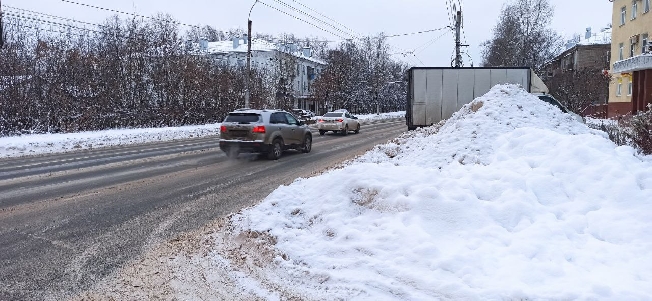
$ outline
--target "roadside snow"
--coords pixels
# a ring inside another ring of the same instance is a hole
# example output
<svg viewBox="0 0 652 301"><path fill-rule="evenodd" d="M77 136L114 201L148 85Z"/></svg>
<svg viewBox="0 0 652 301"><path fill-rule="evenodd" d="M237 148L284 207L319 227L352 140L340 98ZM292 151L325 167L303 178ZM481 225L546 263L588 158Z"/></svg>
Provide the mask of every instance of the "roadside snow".
<svg viewBox="0 0 652 301"><path fill-rule="evenodd" d="M592 130L516 86L507 85L496 87L458 112L445 124L415 131L376 148L343 167L309 179L299 179L289 186L279 187L259 205L232 216L226 226L216 232L230 230L227 234L208 234L209 253L191 255L191 261L175 258L176 273L189 277L184 271L198 266L212 267L201 271L205 278L224 277L225 270L215 267L236 266L249 273L228 272L231 278L247 284L239 287L240 300L253 299L299 298L309 300L355 299L360 300L427 300L584 299L649 300L652 295L652 199L652 164L648 157L639 157L631 147L617 147L601 132ZM193 290L182 283L174 283L177 290Z"/></svg>
<svg viewBox="0 0 652 301"><path fill-rule="evenodd" d="M175 127L132 129L121 129L64 134L39 134L8 137L0 137L0 158L7 157L14 157L52 153L59 153L121 145L139 144L144 143L169 141L196 137L215 136L219 135L220 123L206 125ZM378 120L403 117L405 112L361 115L357 116L363 121L367 122Z"/></svg>
<svg viewBox="0 0 652 301"><path fill-rule="evenodd" d="M13 157L51 153L58 153L122 145L137 144L160 141L158 142L214 135L219 135L220 124L209 124L207 125L176 127L133 129L122 129L98 131L64 134L39 134L5 137L0 138L0 158L5 157Z"/></svg>
<svg viewBox="0 0 652 301"><path fill-rule="evenodd" d="M258 205L223 219L197 233L171 241L126 267L117 279L81 296L80 301L97 296L101 299L243 300L652 300L652 285L652 157L639 155L631 147L614 145L603 132L593 130L514 85L500 85L463 108L444 123L406 133L331 171L278 188Z"/></svg>

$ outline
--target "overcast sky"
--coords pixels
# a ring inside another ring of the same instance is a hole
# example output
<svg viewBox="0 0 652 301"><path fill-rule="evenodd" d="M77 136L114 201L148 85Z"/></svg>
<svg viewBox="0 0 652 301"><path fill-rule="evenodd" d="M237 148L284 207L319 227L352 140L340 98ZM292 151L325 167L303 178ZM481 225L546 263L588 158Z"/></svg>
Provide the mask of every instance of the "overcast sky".
<svg viewBox="0 0 652 301"><path fill-rule="evenodd" d="M251 16L255 32L275 34L292 33L299 37L316 36L331 40L342 39L263 5L263 3L288 11L279 1L291 5L337 26L345 26L361 35L375 35L381 32L390 35L415 32L439 28L450 25L448 11L449 1L457 4L458 0L263 0L254 6ZM246 29L247 17L255 0L64 0L0 0L3 5L27 9L88 22L98 23L115 13L72 3L82 3L115 10L149 16L159 12L168 13L182 23L208 25L219 29L240 28ZM549 0L555 7L555 14L551 27L567 37L577 33L582 35L587 27L593 27L596 32L611 22L612 3L607 0ZM416 56L395 55L413 65L440 66L450 66L454 48L454 35L438 31L423 34L391 38L392 51L396 53L414 51ZM463 8L465 41L470 45L468 49L469 56L464 57L466 66L473 60L477 66L481 61L479 44L490 38L502 6L508 0L459 0ZM346 35L307 16L299 15L304 19L342 36ZM324 18L320 14L334 20L339 24Z"/></svg>

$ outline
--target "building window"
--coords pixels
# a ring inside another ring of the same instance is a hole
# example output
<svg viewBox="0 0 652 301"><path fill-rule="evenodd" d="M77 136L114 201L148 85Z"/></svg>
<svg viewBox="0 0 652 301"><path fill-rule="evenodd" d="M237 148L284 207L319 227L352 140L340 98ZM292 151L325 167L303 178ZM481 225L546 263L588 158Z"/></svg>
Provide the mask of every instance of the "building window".
<svg viewBox="0 0 652 301"><path fill-rule="evenodd" d="M628 91L627 96L631 96L632 95L633 87L633 83L630 81L628 84Z"/></svg>
<svg viewBox="0 0 652 301"><path fill-rule="evenodd" d="M630 49L630 57L634 57L635 56L635 52L636 44L632 43L631 42Z"/></svg>
<svg viewBox="0 0 652 301"><path fill-rule="evenodd" d="M636 19L637 16L638 0L634 0L632 1L632 5L631 20L632 20Z"/></svg>
<svg viewBox="0 0 652 301"><path fill-rule="evenodd" d="M644 0L644 13L646 13L650 11L650 0Z"/></svg>
<svg viewBox="0 0 652 301"><path fill-rule="evenodd" d="M624 58L624 43L620 43L619 46L619 60L623 60Z"/></svg>
<svg viewBox="0 0 652 301"><path fill-rule="evenodd" d="M641 35L641 53L643 53L643 54L648 52L648 34L646 33Z"/></svg>
<svg viewBox="0 0 652 301"><path fill-rule="evenodd" d="M622 83L618 83L616 92L616 96L621 96L622 94Z"/></svg>
<svg viewBox="0 0 652 301"><path fill-rule="evenodd" d="M623 25L625 25L626 15L626 7L622 7L621 10L621 14L620 23L621 27Z"/></svg>

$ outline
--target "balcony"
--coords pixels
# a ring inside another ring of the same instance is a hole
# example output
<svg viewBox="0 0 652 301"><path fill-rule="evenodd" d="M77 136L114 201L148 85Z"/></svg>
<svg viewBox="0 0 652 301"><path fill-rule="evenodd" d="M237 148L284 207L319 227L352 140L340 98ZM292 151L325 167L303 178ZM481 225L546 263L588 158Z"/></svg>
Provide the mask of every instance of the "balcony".
<svg viewBox="0 0 652 301"><path fill-rule="evenodd" d="M614 63L612 73L629 73L642 70L652 69L652 55L648 54L640 55L627 59L618 61Z"/></svg>

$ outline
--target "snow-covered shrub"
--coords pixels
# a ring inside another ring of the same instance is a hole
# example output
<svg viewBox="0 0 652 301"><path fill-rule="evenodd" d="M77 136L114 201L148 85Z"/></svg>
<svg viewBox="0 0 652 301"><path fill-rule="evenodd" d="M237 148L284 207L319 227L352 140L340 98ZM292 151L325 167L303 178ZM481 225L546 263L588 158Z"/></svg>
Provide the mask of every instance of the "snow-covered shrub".
<svg viewBox="0 0 652 301"><path fill-rule="evenodd" d="M629 145L636 148L642 153L647 155L652 154L652 109L633 116L624 117L617 123L603 123L598 126L594 126L606 132L611 140L618 145Z"/></svg>

